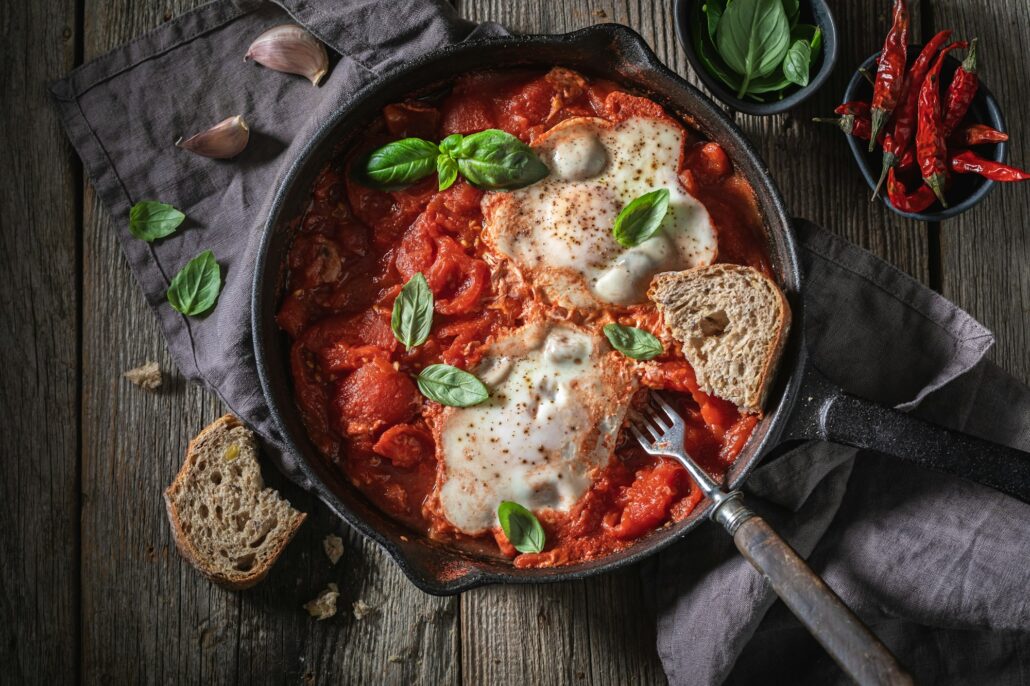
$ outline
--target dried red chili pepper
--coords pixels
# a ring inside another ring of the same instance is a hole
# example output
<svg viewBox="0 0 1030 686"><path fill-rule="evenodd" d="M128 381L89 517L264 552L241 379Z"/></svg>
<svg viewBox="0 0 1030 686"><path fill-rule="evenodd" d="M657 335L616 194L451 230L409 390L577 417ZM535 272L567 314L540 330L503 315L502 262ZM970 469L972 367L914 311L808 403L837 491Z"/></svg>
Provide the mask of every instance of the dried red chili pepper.
<svg viewBox="0 0 1030 686"><path fill-rule="evenodd" d="M889 169L911 144L916 125L917 102L920 88L936 54L951 36L952 30L944 30L935 35L923 48L906 75L899 104L894 113L894 125L892 139L894 148L890 150L884 149L881 174L873 195L875 199Z"/></svg>
<svg viewBox="0 0 1030 686"><path fill-rule="evenodd" d="M907 61L907 48L909 37L909 15L905 0L895 0L893 10L893 23L884 43L879 59L872 102L872 134L868 150L872 152L875 146L875 140L897 105L904 82L904 72Z"/></svg>
<svg viewBox="0 0 1030 686"><path fill-rule="evenodd" d="M1007 141L1009 138L1008 134L983 124L971 124L956 131L949 137L949 142L955 144L962 146L970 146L995 143Z"/></svg>
<svg viewBox="0 0 1030 686"><path fill-rule="evenodd" d="M840 115L860 115L868 117L870 113L870 104L863 101L853 101L851 102L843 103L835 108L834 113Z"/></svg>
<svg viewBox="0 0 1030 686"><path fill-rule="evenodd" d="M991 160L983 158L968 150L954 152L950 157L949 162L950 167L954 172L962 174L971 173L978 174L990 180L1005 182L1021 181L1030 179L1030 172L1008 165Z"/></svg>
<svg viewBox="0 0 1030 686"><path fill-rule="evenodd" d="M947 151L944 137L941 111L939 82L941 68L947 53L956 44L952 44L941 51L925 78L919 92L918 109L918 126L916 140L916 157L923 179L944 206L948 207L943 195L943 188L947 178L948 170L946 156Z"/></svg>
<svg viewBox="0 0 1030 686"><path fill-rule="evenodd" d="M974 38L971 43L969 53L956 72L947 90L944 108L943 127L945 137L949 136L955 129L965 116L978 90L978 85L976 48L978 39Z"/></svg>
<svg viewBox="0 0 1030 686"><path fill-rule="evenodd" d="M891 205L900 211L914 213L920 212L931 206L935 199L935 194L929 186L922 184L915 192L910 194L901 182L896 178L894 166L888 169L887 184L887 192Z"/></svg>
<svg viewBox="0 0 1030 686"><path fill-rule="evenodd" d="M851 135L864 140L868 140L871 130L871 124L868 115L864 116L855 114L845 114L838 118L813 118L812 122L834 124L846 134Z"/></svg>

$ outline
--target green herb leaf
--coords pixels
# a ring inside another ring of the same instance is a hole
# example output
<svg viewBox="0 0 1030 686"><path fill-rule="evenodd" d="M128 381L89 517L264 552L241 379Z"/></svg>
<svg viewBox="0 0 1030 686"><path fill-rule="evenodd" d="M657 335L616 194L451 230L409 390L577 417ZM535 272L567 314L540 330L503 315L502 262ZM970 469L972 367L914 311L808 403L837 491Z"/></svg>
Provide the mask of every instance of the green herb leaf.
<svg viewBox="0 0 1030 686"><path fill-rule="evenodd" d="M435 364L424 368L417 378L417 385L424 396L441 404L456 407L466 407L478 404L486 400L489 396L489 392L485 385L473 374L447 364Z"/></svg>
<svg viewBox="0 0 1030 686"><path fill-rule="evenodd" d="M521 553L538 553L543 550L546 542L545 532L539 521L530 510L517 503L509 501L502 501L497 510L497 516L502 529L509 542Z"/></svg>
<svg viewBox="0 0 1030 686"><path fill-rule="evenodd" d="M800 14L800 0L782 0L784 11L788 19L789 25L792 29L797 24Z"/></svg>
<svg viewBox="0 0 1030 686"><path fill-rule="evenodd" d="M443 191L450 187L456 181L458 173L458 168L457 164L453 158L446 154L441 153L437 159L438 190Z"/></svg>
<svg viewBox="0 0 1030 686"><path fill-rule="evenodd" d="M735 91L739 89L742 82L739 76L727 67L719 55L714 42L714 35L709 35L704 29L707 20L700 4L694 2L695 16L690 23L694 48L705 69Z"/></svg>
<svg viewBox="0 0 1030 686"><path fill-rule="evenodd" d="M440 152L449 156L454 157L464 138L464 136L460 134L451 134L442 140L439 145Z"/></svg>
<svg viewBox="0 0 1030 686"><path fill-rule="evenodd" d="M134 204L130 210L129 231L136 238L149 242L172 234L185 219L185 215L171 205L155 201L143 200Z"/></svg>
<svg viewBox="0 0 1030 686"><path fill-rule="evenodd" d="M404 286L394 301L391 319L391 327L395 336L408 350L425 342L430 332L432 324L434 302L433 295L423 274L418 272Z"/></svg>
<svg viewBox="0 0 1030 686"><path fill-rule="evenodd" d="M613 348L631 358L639 360L649 360L663 353L664 348L660 340L647 331L637 328L613 323L603 326L603 331Z"/></svg>
<svg viewBox="0 0 1030 686"><path fill-rule="evenodd" d="M528 145L511 134L495 129L489 129L464 137L458 144L452 155L457 162L459 170L464 177L475 186L491 190L520 188L531 184L547 176L549 171Z"/></svg>
<svg viewBox="0 0 1030 686"><path fill-rule="evenodd" d="M213 307L218 297L222 283L220 268L212 252L208 250L201 253L187 263L172 280L166 294L169 303L174 309L187 316L202 315Z"/></svg>
<svg viewBox="0 0 1030 686"><path fill-rule="evenodd" d="M726 5L724 0L708 0L702 6L702 11L705 15L708 34L713 42L715 39L717 26L725 10Z"/></svg>
<svg viewBox="0 0 1030 686"><path fill-rule="evenodd" d="M802 24L792 27L790 39L792 43L798 40L807 40L811 49L811 60L813 65L818 55L822 44L822 32L820 28L814 25Z"/></svg>
<svg viewBox="0 0 1030 686"><path fill-rule="evenodd" d="M371 152L364 165L364 176L370 184L383 189L397 188L417 181L433 173L436 169L436 163L440 150L436 144L419 138L406 138L388 144Z"/></svg>
<svg viewBox="0 0 1030 686"><path fill-rule="evenodd" d="M617 242L624 247L630 248L640 244L652 237L659 229L664 218L668 211L670 194L668 189L662 188L645 194L635 199L625 206L616 218L613 228L613 235Z"/></svg>
<svg viewBox="0 0 1030 686"><path fill-rule="evenodd" d="M716 45L719 53L728 66L744 78L736 96L741 97L745 94L752 79L770 74L780 66L789 47L790 25L781 0L736 0L728 6L717 27Z"/></svg>
<svg viewBox="0 0 1030 686"><path fill-rule="evenodd" d="M796 40L789 49L783 64L783 73L787 80L799 86L804 87L808 85L811 56L811 47L807 40Z"/></svg>

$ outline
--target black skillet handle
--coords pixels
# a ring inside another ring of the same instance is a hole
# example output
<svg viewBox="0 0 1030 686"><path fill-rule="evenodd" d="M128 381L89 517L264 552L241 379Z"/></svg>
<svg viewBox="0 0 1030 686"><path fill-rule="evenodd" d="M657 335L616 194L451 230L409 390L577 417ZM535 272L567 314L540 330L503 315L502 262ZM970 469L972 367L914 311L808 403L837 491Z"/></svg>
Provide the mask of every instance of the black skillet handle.
<svg viewBox="0 0 1030 686"><path fill-rule="evenodd" d="M908 414L847 394L808 364L784 439L820 439L875 451L958 476L993 488L1030 504L1030 453L1018 450L925 422Z"/></svg>
<svg viewBox="0 0 1030 686"><path fill-rule="evenodd" d="M887 648L862 622L769 524L746 507L737 492L717 506L711 517L722 524L733 537L737 547L754 568L763 574L778 595L850 678L862 686L906 686L913 683L912 679Z"/></svg>

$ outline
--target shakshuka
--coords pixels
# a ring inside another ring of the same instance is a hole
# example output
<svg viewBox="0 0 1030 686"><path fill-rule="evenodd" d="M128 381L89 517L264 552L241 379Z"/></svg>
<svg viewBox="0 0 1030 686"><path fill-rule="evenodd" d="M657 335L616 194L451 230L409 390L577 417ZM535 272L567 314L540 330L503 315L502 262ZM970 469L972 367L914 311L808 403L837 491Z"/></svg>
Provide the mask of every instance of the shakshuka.
<svg viewBox="0 0 1030 686"><path fill-rule="evenodd" d="M698 389L694 374L646 293L653 275L726 261L771 273L753 192L717 143L705 141L651 100L621 90L616 84L557 68L546 73L523 71L473 73L459 78L445 96L389 104L367 131L320 172L304 215L295 220L286 291L276 319L293 341L290 360L296 400L317 449L381 509L425 535L481 551L490 546L522 568L572 564L620 550L657 528L685 517L702 498L699 491L676 461L645 455L623 429L628 411L646 401L647 389L663 389L687 422L686 450L710 473L722 476L742 448L759 418ZM497 516L503 502L517 503L541 524L545 540L538 552L519 552ZM647 356L618 350L604 332L613 323L659 345ZM652 225L644 236L621 238L612 229L621 220L628 232ZM368 170L386 159L379 179Z"/></svg>

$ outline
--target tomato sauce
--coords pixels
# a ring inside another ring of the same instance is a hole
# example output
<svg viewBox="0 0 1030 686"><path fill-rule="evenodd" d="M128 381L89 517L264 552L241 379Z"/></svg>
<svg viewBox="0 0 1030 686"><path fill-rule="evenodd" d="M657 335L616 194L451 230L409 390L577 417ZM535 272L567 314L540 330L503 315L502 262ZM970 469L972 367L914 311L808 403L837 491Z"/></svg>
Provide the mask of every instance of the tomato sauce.
<svg viewBox="0 0 1030 686"><path fill-rule="evenodd" d="M686 517L702 498L684 470L674 461L649 457L624 435L611 462L570 512L538 512L547 535L547 547L539 554L518 554L499 530L477 540L456 531L435 509L431 495L438 472L431 424L442 408L421 396L414 381L422 367L441 362L469 370L477 365L491 339L522 324L532 296L520 280L508 278L504 262L492 257L481 240L483 192L461 179L440 193L435 175L401 190L385 192L365 186L349 171L354 160L386 142L411 135L437 141L452 133L470 134L488 128L501 128L528 143L560 121L575 116L596 116L612 121L633 114L668 117L655 102L620 91L614 83L586 78L567 70L477 73L458 78L449 94L436 102L410 101L388 105L358 147L335 158L317 177L306 212L295 220L295 238L289 254L287 288L276 319L292 340L290 362L296 400L311 438L317 448L381 509L424 534L481 549L485 541L520 567L562 565L595 558L623 548L657 528ZM679 175L684 187L705 204L717 228L719 261L741 263L771 273L753 193L719 145L699 138L689 132ZM638 365L641 390L634 402L643 402L646 389L666 389L687 422L686 450L712 474L723 475L748 439L759 417L739 414L734 405L703 393L677 345L655 359ZM419 271L424 274L435 298L433 330L424 344L407 351L395 338L389 325L393 302L403 284ZM660 333L664 327L652 304L583 315L561 314L594 324L617 321Z"/></svg>

